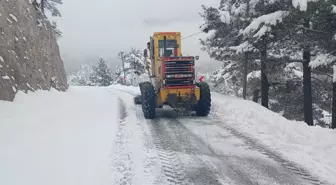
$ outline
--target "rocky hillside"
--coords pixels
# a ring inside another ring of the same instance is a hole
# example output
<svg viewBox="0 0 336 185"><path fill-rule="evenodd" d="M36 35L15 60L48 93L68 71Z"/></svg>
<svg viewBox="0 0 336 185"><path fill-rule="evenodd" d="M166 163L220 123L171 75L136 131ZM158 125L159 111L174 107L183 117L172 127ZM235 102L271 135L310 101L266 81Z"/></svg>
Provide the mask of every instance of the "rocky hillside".
<svg viewBox="0 0 336 185"><path fill-rule="evenodd" d="M47 90L52 87L61 91L64 91L68 88L66 76L58 45L50 24L42 24L39 20L39 14L29 0L1 0L0 3L0 100L7 100L11 101L14 99L16 92L20 90L25 91L34 91L40 89Z"/></svg>

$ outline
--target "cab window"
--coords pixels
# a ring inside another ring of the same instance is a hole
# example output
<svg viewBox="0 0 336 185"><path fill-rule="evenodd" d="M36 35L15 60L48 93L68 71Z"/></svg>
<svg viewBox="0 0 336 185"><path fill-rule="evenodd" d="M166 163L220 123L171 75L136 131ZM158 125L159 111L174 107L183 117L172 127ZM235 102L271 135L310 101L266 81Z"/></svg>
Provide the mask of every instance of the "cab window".
<svg viewBox="0 0 336 185"><path fill-rule="evenodd" d="M177 53L175 52L175 48L178 48L177 41L175 40L166 40L166 48L167 56L177 56ZM164 53L164 40L159 40L159 57L162 57Z"/></svg>

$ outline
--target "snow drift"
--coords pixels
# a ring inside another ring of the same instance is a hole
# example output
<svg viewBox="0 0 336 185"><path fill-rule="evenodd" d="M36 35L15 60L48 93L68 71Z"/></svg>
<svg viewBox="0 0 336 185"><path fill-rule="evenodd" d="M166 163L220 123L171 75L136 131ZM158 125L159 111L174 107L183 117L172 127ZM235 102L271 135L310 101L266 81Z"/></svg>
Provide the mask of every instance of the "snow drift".
<svg viewBox="0 0 336 185"><path fill-rule="evenodd" d="M119 120L119 112L118 99L110 93L104 88L76 87L70 87L67 93L55 91L38 91L34 93L25 94L20 91L13 102L8 102L0 101L0 174L0 184L7 185L23 184L28 185L72 185L79 184L83 185L106 184L112 184L111 173L109 164L111 148L113 149Z"/></svg>

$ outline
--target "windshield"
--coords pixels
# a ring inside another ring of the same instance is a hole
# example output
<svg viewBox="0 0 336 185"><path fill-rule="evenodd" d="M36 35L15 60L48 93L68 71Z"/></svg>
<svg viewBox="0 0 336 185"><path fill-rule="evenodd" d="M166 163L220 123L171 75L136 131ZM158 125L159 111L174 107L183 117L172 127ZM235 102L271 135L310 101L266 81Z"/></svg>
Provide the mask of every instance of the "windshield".
<svg viewBox="0 0 336 185"><path fill-rule="evenodd" d="M178 48L178 45L176 40L166 40L166 50L167 56L177 56L177 52L176 52L175 48ZM164 53L164 40L159 40L159 56L162 57Z"/></svg>

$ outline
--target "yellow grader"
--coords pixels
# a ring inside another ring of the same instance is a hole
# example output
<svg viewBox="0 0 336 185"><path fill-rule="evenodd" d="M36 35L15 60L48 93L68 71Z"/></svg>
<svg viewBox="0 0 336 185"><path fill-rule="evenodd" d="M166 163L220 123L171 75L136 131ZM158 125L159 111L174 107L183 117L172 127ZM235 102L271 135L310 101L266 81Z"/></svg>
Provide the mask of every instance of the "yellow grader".
<svg viewBox="0 0 336 185"><path fill-rule="evenodd" d="M164 104L171 107L178 113L187 113L191 116L191 112L195 111L197 116L206 116L210 113L211 105L211 94L208 84L204 82L196 82L195 77L195 62L200 57L188 56L182 56L181 49L181 32L155 32L147 44L147 49L144 50L144 55L147 69L150 81L142 82L139 84L141 95L136 96L134 99L135 104L141 104L144 116L147 119L154 119L156 116L156 108L162 108Z"/></svg>

